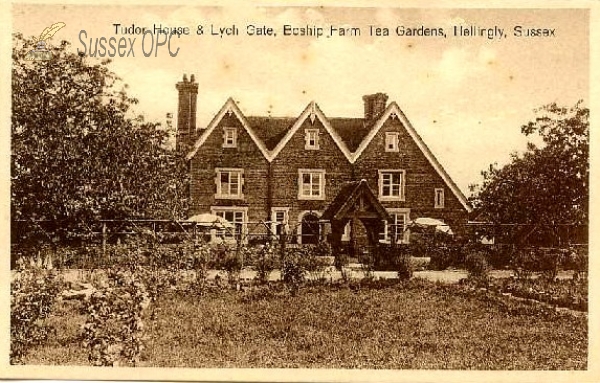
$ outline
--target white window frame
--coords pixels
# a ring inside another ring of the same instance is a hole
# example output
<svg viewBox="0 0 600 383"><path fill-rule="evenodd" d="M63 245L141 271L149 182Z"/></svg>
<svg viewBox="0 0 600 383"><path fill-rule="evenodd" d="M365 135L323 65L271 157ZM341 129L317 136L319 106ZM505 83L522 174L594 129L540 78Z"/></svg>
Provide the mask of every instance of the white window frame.
<svg viewBox="0 0 600 383"><path fill-rule="evenodd" d="M395 132L388 132L386 133L385 134L385 151L388 152L399 152L399 133Z"/></svg>
<svg viewBox="0 0 600 383"><path fill-rule="evenodd" d="M217 191L215 195L215 199L243 199L244 197L243 191L244 177L244 169L238 168L215 168L216 176L215 180ZM238 177L238 194L231 194L230 190L224 191L223 189L223 185L221 182L221 175L224 173L228 173L230 178L232 174L237 173Z"/></svg>
<svg viewBox="0 0 600 383"><path fill-rule="evenodd" d="M344 227L344 229L341 237L341 241L344 242L349 242L351 238L352 220L350 220Z"/></svg>
<svg viewBox="0 0 600 383"><path fill-rule="evenodd" d="M379 169L378 172L378 178L379 200L382 201L405 201L405 193L406 175L406 171L401 169ZM384 195L384 179L385 175L390 173L400 173L401 177L399 187L399 195Z"/></svg>
<svg viewBox="0 0 600 383"><path fill-rule="evenodd" d="M248 211L248 207L226 206L210 206L211 214L217 215L222 217L225 213L230 212L237 213L242 212L242 222L231 222L234 224L240 224L241 226L240 230L238 234L242 236L243 242L246 242L247 235ZM232 235L231 230L233 229L224 229L220 230L215 231L217 237L221 238L223 241L228 242L235 241L235 237Z"/></svg>
<svg viewBox="0 0 600 383"><path fill-rule="evenodd" d="M224 127L223 142L223 148L236 148L237 146L237 128L231 127Z"/></svg>
<svg viewBox="0 0 600 383"><path fill-rule="evenodd" d="M445 193L444 188L435 188L434 191L434 208L440 209L445 207Z"/></svg>
<svg viewBox="0 0 600 383"><path fill-rule="evenodd" d="M271 230L272 234L277 235L277 228L279 225L283 225L287 228L288 228L289 222L289 212L290 208L288 207L272 207L271 210ZM283 213L284 215L284 220L282 221L277 221L277 213Z"/></svg>
<svg viewBox="0 0 600 383"><path fill-rule="evenodd" d="M325 170L321 169L298 169L298 200L325 200L325 184L326 180L325 176L326 174ZM310 188L311 194L307 195L303 194L304 175L310 175ZM320 180L319 185L319 195L312 195L313 176L318 176Z"/></svg>
<svg viewBox="0 0 600 383"><path fill-rule="evenodd" d="M305 129L305 149L308 150L318 150L319 148L319 129ZM310 142L313 141L313 143Z"/></svg>
<svg viewBox="0 0 600 383"><path fill-rule="evenodd" d="M407 230L408 223L410 222L410 208L391 208L386 210L394 220L394 224L397 224L397 217L403 214L404 218L404 226L402 231L403 233L402 237L397 237L397 244L405 244L409 243L409 233ZM387 221L384 224L384 231L380 234L379 243L391 244L391 233L390 226ZM383 233L383 239L381 237Z"/></svg>

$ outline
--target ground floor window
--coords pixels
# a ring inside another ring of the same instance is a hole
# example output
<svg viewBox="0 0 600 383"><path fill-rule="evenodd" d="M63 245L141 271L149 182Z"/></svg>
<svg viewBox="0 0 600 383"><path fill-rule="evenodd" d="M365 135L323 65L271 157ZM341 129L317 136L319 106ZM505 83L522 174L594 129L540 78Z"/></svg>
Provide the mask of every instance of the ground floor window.
<svg viewBox="0 0 600 383"><path fill-rule="evenodd" d="M247 217L247 208L215 207L211 208L212 213L226 220L235 226L233 227L216 230L216 237L225 240L234 240L243 239L246 229Z"/></svg>
<svg viewBox="0 0 600 383"><path fill-rule="evenodd" d="M271 215L271 233L277 235L278 239L287 229L288 221L288 214L289 208L281 207L273 207Z"/></svg>
<svg viewBox="0 0 600 383"><path fill-rule="evenodd" d="M384 243L391 244L394 238L396 238L396 244L404 243L408 243L409 241L408 233L406 229L409 222L410 209L387 209L392 219L392 223L385 223L383 231L379 233L379 242Z"/></svg>

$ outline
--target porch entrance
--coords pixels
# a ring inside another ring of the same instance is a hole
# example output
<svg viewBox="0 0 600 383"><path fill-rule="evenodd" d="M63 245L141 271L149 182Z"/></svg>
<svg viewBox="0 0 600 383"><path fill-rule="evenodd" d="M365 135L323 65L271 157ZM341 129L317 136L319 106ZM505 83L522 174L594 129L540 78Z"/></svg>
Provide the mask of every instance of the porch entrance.
<svg viewBox="0 0 600 383"><path fill-rule="evenodd" d="M371 250L372 255L376 255L377 250L379 243L379 234L384 230L385 222L392 223L390 216L381 204L374 193L369 187L366 180L361 180L345 184L335 198L327 208L321 217L321 222L328 222L330 226L329 240L334 254L338 254L341 249L341 241L344 229L349 222L354 222L354 229L363 226L366 231L368 246ZM357 230L351 230L350 251L355 254L358 254L356 234Z"/></svg>

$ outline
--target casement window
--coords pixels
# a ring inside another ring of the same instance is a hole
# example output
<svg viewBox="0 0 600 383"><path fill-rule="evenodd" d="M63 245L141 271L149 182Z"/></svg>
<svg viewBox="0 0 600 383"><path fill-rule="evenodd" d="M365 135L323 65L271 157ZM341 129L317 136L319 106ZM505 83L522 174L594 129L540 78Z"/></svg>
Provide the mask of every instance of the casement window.
<svg viewBox="0 0 600 383"><path fill-rule="evenodd" d="M271 213L271 232L275 234L279 237L283 232L285 227L286 231L287 229L289 215L288 217L289 208L285 207L273 207Z"/></svg>
<svg viewBox="0 0 600 383"><path fill-rule="evenodd" d="M384 222L384 230L379 235L379 242L384 243L391 244L394 238L396 238L396 244L408 243L409 239L409 234L406 229L409 222L410 210L408 209L387 209L392 219L392 223Z"/></svg>
<svg viewBox="0 0 600 383"><path fill-rule="evenodd" d="M236 148L237 146L237 129L235 128L229 127L225 127L224 129L224 133L223 137L224 139L223 144L223 148Z"/></svg>
<svg viewBox="0 0 600 383"><path fill-rule="evenodd" d="M385 134L385 151L388 152L398 152L399 150L399 133L395 132L389 132Z"/></svg>
<svg viewBox="0 0 600 383"><path fill-rule="evenodd" d="M435 188L434 191L434 208L444 208L445 201L444 190L443 188Z"/></svg>
<svg viewBox="0 0 600 383"><path fill-rule="evenodd" d="M238 169L216 168L216 182L217 192L214 198L221 199L243 199L242 187L243 185L243 169Z"/></svg>
<svg viewBox="0 0 600 383"><path fill-rule="evenodd" d="M211 209L211 213L225 219L226 220L234 225L234 228L226 228L218 230L217 229L216 236L224 240L233 240L243 238L247 228L247 208L243 207L217 207L213 206Z"/></svg>
<svg viewBox="0 0 600 383"><path fill-rule="evenodd" d="M310 150L318 150L319 148L319 130L317 129L306 129L305 132L305 149Z"/></svg>
<svg viewBox="0 0 600 383"><path fill-rule="evenodd" d="M404 191L405 177L405 170L379 170L379 199L382 201L404 201L405 197Z"/></svg>
<svg viewBox="0 0 600 383"><path fill-rule="evenodd" d="M298 199L305 200L325 200L325 170L299 169L299 176L298 183L299 187L298 194Z"/></svg>

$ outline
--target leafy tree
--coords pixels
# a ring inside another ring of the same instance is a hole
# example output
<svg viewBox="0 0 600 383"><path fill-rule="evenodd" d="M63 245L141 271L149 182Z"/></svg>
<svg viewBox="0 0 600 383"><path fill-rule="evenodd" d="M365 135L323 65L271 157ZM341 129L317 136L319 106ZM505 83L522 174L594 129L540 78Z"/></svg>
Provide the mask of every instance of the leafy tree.
<svg viewBox="0 0 600 383"><path fill-rule="evenodd" d="M27 61L23 58L35 45L35 41L16 33L13 37L12 65L11 217L15 219L60 221L63 227L92 220L148 217L157 218L179 218L185 210L186 182L186 165L182 155L166 147L169 133L158 124L145 122L142 117L132 117L130 107L138 101L127 96L121 80L108 69L109 61L88 62L88 58L69 50L69 43L64 41L51 49L53 57L50 61Z"/></svg>
<svg viewBox="0 0 600 383"><path fill-rule="evenodd" d="M568 108L550 104L537 110L538 118L521 127L522 133L528 136L535 134L541 135L544 144L537 146L530 142L526 151L523 155L512 154L510 163L503 167L491 165L488 170L482 172L483 183L475 192L472 198L473 205L485 212L494 223L529 224L545 228L557 235L558 225L580 225L588 223L589 173L589 109L582 107L581 100L574 107Z"/></svg>

